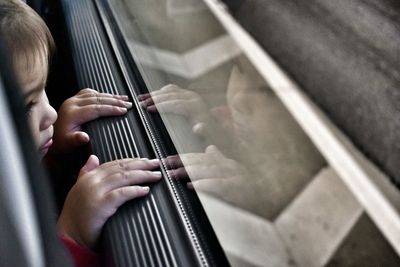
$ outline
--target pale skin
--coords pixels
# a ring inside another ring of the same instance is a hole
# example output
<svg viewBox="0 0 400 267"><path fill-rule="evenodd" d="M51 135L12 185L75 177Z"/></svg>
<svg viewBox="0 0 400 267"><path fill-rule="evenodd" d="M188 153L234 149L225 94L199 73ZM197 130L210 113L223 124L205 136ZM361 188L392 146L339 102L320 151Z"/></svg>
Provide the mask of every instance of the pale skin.
<svg viewBox="0 0 400 267"><path fill-rule="evenodd" d="M126 114L128 109L132 107L132 103L127 101L129 100L128 96L120 95L122 96L103 93L99 93L92 89L87 88L80 91L74 96L66 100L59 109L59 117L55 123L55 129L53 138L55 142L51 149L54 152L68 152L72 149L87 143L90 139L87 133L83 132L81 126L85 123L96 119L103 116L118 116Z"/></svg>
<svg viewBox="0 0 400 267"><path fill-rule="evenodd" d="M159 166L159 160L139 159L126 159L105 163L100 165L99 160L95 155L91 155L81 169L76 182L68 194L58 221L58 229L61 234L88 248L95 248L103 226L109 217L115 213L118 207L127 201L147 195L150 187L140 185L146 183L151 183L160 180L161 176L160 172L155 171ZM103 116L117 116L124 115L132 105L128 100L128 96L122 96L99 93L92 89L84 89L64 102L59 110L58 117L56 112L50 105L44 88L47 78L47 65L39 57L34 67L29 71L19 71L18 75L27 108L27 117L32 131L32 135L38 151L43 158L49 150L55 153L63 153L87 143L90 139L87 133L83 132L81 126L87 122Z"/></svg>

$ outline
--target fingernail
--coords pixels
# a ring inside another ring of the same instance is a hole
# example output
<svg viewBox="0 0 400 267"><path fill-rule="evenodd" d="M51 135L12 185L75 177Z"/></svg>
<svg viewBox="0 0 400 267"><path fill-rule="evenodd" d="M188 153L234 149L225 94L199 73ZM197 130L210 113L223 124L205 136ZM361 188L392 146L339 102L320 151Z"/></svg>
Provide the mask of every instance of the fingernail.
<svg viewBox="0 0 400 267"><path fill-rule="evenodd" d="M119 111L125 113L127 112L127 108L119 108Z"/></svg>
<svg viewBox="0 0 400 267"><path fill-rule="evenodd" d="M148 193L150 190L151 189L147 186L143 186L145 187L141 187L144 192Z"/></svg>
<svg viewBox="0 0 400 267"><path fill-rule="evenodd" d="M158 164L160 161L160 160L156 158L156 159L149 160L150 164L151 163L157 164L156 163Z"/></svg>
<svg viewBox="0 0 400 267"><path fill-rule="evenodd" d="M147 107L147 110L150 112L156 112L157 110L156 106L154 105Z"/></svg>
<svg viewBox="0 0 400 267"><path fill-rule="evenodd" d="M161 172L159 171L154 171L152 172L155 176L160 177L161 177Z"/></svg>
<svg viewBox="0 0 400 267"><path fill-rule="evenodd" d="M172 170L167 170L167 174L172 178L177 179L175 180L179 180L179 177L175 176L175 172Z"/></svg>
<svg viewBox="0 0 400 267"><path fill-rule="evenodd" d="M87 135L83 135L83 134L79 136L80 141L83 142L88 142L89 140L89 136Z"/></svg>
<svg viewBox="0 0 400 267"><path fill-rule="evenodd" d="M129 109L132 108L133 105L132 102L127 102L129 101L125 102L126 109L127 108Z"/></svg>

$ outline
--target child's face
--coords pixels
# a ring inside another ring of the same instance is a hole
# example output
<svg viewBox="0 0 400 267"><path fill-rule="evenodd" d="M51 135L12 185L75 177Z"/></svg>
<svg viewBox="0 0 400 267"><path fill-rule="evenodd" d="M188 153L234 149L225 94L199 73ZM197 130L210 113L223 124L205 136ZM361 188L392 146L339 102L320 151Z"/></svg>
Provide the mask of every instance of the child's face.
<svg viewBox="0 0 400 267"><path fill-rule="evenodd" d="M53 129L53 125L57 118L57 113L50 105L44 88L47 80L47 68L41 64L35 64L35 67L30 69L29 71L23 71L18 73L19 79L21 84L23 96L25 101L27 118L31 128L35 144L42 157L48 152L48 150L52 143Z"/></svg>

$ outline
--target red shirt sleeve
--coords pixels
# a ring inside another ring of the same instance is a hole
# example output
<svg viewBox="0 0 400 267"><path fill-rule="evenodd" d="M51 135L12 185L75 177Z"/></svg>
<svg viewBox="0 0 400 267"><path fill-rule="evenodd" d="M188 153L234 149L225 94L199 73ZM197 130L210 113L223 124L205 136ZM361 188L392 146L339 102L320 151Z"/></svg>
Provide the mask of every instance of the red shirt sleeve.
<svg viewBox="0 0 400 267"><path fill-rule="evenodd" d="M68 237L64 235L63 234L60 238L70 253L73 260L75 264L75 267L100 267L100 255L87 248L78 244L74 241Z"/></svg>

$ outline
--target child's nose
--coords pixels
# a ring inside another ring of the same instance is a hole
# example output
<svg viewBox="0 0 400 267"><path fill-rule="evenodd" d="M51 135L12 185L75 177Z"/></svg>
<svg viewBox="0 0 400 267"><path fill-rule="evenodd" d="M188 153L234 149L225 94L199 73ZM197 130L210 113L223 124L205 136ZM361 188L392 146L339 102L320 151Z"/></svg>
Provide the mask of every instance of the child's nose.
<svg viewBox="0 0 400 267"><path fill-rule="evenodd" d="M48 128L55 123L55 122L57 118L57 113L53 107L49 104L47 104L46 107L43 118L41 122L41 125L40 130L44 130Z"/></svg>

